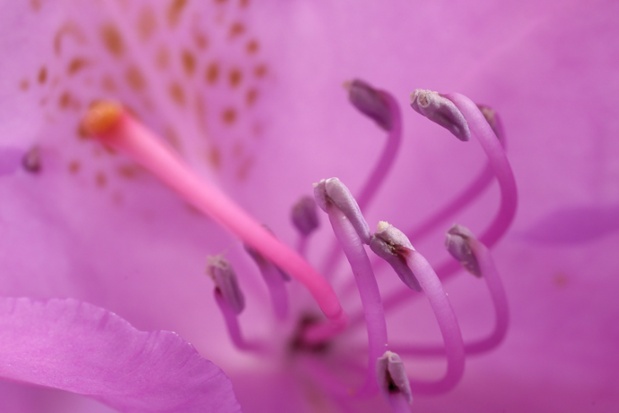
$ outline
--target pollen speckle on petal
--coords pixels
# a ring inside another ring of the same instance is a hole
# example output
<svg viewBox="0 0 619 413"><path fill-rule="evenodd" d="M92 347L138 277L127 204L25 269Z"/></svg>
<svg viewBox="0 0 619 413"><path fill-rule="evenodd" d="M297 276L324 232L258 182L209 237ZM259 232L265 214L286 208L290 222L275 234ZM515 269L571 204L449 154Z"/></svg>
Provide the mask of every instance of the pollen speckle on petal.
<svg viewBox="0 0 619 413"><path fill-rule="evenodd" d="M80 172L81 168L81 163L77 160L71 160L68 165L68 169L69 173L73 175L77 175Z"/></svg>
<svg viewBox="0 0 619 413"><path fill-rule="evenodd" d="M176 27L181 17L182 13L184 9L187 4L187 0L172 0L167 10L167 18L169 26L172 28Z"/></svg>
<svg viewBox="0 0 619 413"><path fill-rule="evenodd" d="M205 34L200 32L196 30L193 36L195 44L198 49L203 50L207 48L208 44L208 38Z"/></svg>
<svg viewBox="0 0 619 413"><path fill-rule="evenodd" d="M222 120L225 124L230 125L234 124L237 118L237 113L235 109L233 108L227 108L223 110L222 115Z"/></svg>
<svg viewBox="0 0 619 413"><path fill-rule="evenodd" d="M97 187L102 189L106 187L107 185L107 176L101 171L100 171L96 173L95 178L95 183Z"/></svg>
<svg viewBox="0 0 619 413"><path fill-rule="evenodd" d="M220 71L217 62L212 62L207 68L205 73L206 81L211 85L216 83L219 77L219 73Z"/></svg>
<svg viewBox="0 0 619 413"><path fill-rule="evenodd" d="M141 40L145 42L149 40L157 29L157 23L156 16L152 8L146 5L141 11L138 18L137 25L137 29Z"/></svg>
<svg viewBox="0 0 619 413"><path fill-rule="evenodd" d="M185 106L186 100L185 92L181 85L177 82L172 82L174 83L171 83L168 89L168 93L171 98L177 105L181 106Z"/></svg>
<svg viewBox="0 0 619 413"><path fill-rule="evenodd" d="M187 76L191 77L195 73L196 65L196 58L194 54L190 51L185 48L181 53L181 60L184 71Z"/></svg>
<svg viewBox="0 0 619 413"><path fill-rule="evenodd" d="M104 24L101 28L101 37L104 44L109 53L116 58L120 58L124 54L125 50L125 45L124 40L120 32L116 26L110 23Z"/></svg>
<svg viewBox="0 0 619 413"><path fill-rule="evenodd" d="M256 101L258 97L259 93L257 89L253 88L250 88L246 93L246 102L247 106L252 106Z"/></svg>
<svg viewBox="0 0 619 413"><path fill-rule="evenodd" d="M235 88L235 87L239 86L242 80L242 74L241 70L237 68L234 68L230 70L228 77L229 82L231 87Z"/></svg>
<svg viewBox="0 0 619 413"><path fill-rule="evenodd" d="M58 57L62 52L62 45L65 38L69 37L81 44L85 43L85 36L79 26L75 22L69 21L61 26L55 34L53 39L54 51Z"/></svg>
<svg viewBox="0 0 619 413"><path fill-rule="evenodd" d="M67 73L70 77L71 76L76 74L85 68L89 63L87 59L80 57L76 57L72 59L71 60L67 66Z"/></svg>
<svg viewBox="0 0 619 413"><path fill-rule="evenodd" d="M28 79L22 79L19 83L19 89L23 91L27 91L29 89L30 85L30 83Z"/></svg>
<svg viewBox="0 0 619 413"><path fill-rule="evenodd" d="M266 65L264 64L258 64L254 69L254 75L258 78L262 78L266 76L267 70L268 70Z"/></svg>
<svg viewBox="0 0 619 413"><path fill-rule="evenodd" d="M229 37L231 38L235 38L245 33L246 29L245 25L243 23L239 22L235 22L230 26L229 33Z"/></svg>
<svg viewBox="0 0 619 413"><path fill-rule="evenodd" d="M48 76L47 68L44 66L42 66L39 70L37 77L37 80L39 84L45 84L47 80Z"/></svg>
<svg viewBox="0 0 619 413"><path fill-rule="evenodd" d="M141 92L145 90L146 86L146 81L144 76L141 70L136 66L132 65L126 70L125 74L125 78L128 84L133 90L137 92Z"/></svg>
<svg viewBox="0 0 619 413"><path fill-rule="evenodd" d="M246 50L249 55L254 54L258 52L259 48L259 43L256 39L252 39L248 41L246 45Z"/></svg>
<svg viewBox="0 0 619 413"><path fill-rule="evenodd" d="M208 163L213 169L218 170L221 168L222 161L222 157L221 150L216 146L212 146L207 150L206 157Z"/></svg>
<svg viewBox="0 0 619 413"><path fill-rule="evenodd" d="M169 50L164 45L160 46L156 53L155 58L155 65L161 70L166 70L169 64L170 56Z"/></svg>

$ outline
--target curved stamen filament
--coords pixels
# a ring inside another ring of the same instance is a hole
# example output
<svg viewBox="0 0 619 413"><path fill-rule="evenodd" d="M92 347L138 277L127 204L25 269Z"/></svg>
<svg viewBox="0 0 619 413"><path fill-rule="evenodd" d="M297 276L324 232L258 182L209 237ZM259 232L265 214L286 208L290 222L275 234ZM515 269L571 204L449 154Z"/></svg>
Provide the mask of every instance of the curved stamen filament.
<svg viewBox="0 0 619 413"><path fill-rule="evenodd" d="M134 119L119 105L109 102L101 102L94 105L87 113L83 122L86 131L106 144L123 152L148 170L178 194L185 200L234 234L288 274L303 284L311 293L324 313L334 324L331 328L335 330L342 330L346 324L346 317L338 299L329 283L312 268L299 254L279 241L267 230L213 184L202 179L156 137L151 131Z"/></svg>
<svg viewBox="0 0 619 413"><path fill-rule="evenodd" d="M500 278L488 249L477 240L471 239L470 242L471 248L474 252L478 262L481 271L482 277L485 281L491 297L495 314L495 324L492 332L487 337L465 343L464 348L466 354L469 355L481 354L496 348L503 340L507 332L509 323L509 312L506 295ZM445 356L445 350L442 346L428 345L421 345L393 344L391 347L393 351L398 353L403 356Z"/></svg>
<svg viewBox="0 0 619 413"><path fill-rule="evenodd" d="M238 316L230 306L229 303L224 300L221 294L218 290L215 290L214 295L215 300L221 311L231 340L236 347L241 350L247 351L262 352L265 347L254 343L247 343L242 334L238 320Z"/></svg>
<svg viewBox="0 0 619 413"><path fill-rule="evenodd" d="M444 342L447 359L447 370L443 378L435 382L427 382L411 380L411 386L413 392L430 393L441 393L452 389L460 380L464 371L465 357L463 341L459 325L452 307L438 277L426 259L416 251L412 251L406 257L407 263L419 282L435 314Z"/></svg>
<svg viewBox="0 0 619 413"><path fill-rule="evenodd" d="M402 138L402 131L401 112L397 101L386 91L377 91L386 104L390 115L390 127L384 147L378 160L362 187L358 196L355 197L361 210L364 211L373 199L391 170L398 152ZM332 274L337 264L340 257L340 249L333 243L321 267L324 274Z"/></svg>
<svg viewBox="0 0 619 413"><path fill-rule="evenodd" d="M501 195L499 212L491 225L480 238L480 242L491 248L502 236L511 224L514 218L518 202L517 189L513 172L501 143L497 138L490 125L476 104L466 96L458 93L444 95L453 102L463 115L473 135L477 137L488 158L490 164L499 183Z"/></svg>
<svg viewBox="0 0 619 413"><path fill-rule="evenodd" d="M362 305L367 330L368 342L368 373L366 381L362 388L361 392L371 393L377 390L376 381L375 361L387 351L387 328L380 295L377 283L362 241L353 226L342 211L334 207L329 209L328 214L335 234L351 266L358 289Z"/></svg>

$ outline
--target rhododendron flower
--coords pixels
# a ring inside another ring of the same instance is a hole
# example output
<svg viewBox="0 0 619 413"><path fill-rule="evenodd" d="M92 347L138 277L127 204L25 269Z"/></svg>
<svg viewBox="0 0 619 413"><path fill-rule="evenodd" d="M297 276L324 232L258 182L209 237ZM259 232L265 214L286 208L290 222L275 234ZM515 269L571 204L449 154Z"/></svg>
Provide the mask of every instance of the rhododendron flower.
<svg viewBox="0 0 619 413"><path fill-rule="evenodd" d="M107 0L93 2L32 0L0 3L0 106L0 405L2 412L125 412L606 411L616 408L618 309L614 296L619 219L616 77L619 6L613 1L427 3L400 1L392 3L222 0L162 2Z"/></svg>

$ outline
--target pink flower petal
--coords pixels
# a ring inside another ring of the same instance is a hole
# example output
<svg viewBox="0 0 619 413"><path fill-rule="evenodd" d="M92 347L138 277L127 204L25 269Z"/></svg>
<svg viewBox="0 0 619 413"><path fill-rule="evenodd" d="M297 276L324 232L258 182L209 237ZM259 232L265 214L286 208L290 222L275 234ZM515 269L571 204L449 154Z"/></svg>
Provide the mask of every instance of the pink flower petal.
<svg viewBox="0 0 619 413"><path fill-rule="evenodd" d="M95 306L70 299L61 300L57 299L42 303L23 298L5 298L0 301L0 374L2 378L60 389L94 398L124 412L240 412L229 380L217 366L200 356L193 347L174 333L166 331L148 332L139 331L117 315Z"/></svg>

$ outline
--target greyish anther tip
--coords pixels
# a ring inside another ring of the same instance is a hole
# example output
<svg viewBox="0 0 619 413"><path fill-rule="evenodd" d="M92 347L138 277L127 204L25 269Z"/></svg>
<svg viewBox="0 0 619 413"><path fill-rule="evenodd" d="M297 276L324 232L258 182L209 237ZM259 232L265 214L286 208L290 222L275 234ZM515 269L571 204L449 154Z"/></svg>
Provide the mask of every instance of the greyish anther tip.
<svg viewBox="0 0 619 413"><path fill-rule="evenodd" d="M475 239L473 233L466 227L459 225L455 225L449 229L446 235L445 245L450 254L470 273L478 277L482 276L480 267L476 256L471 244Z"/></svg>
<svg viewBox="0 0 619 413"><path fill-rule="evenodd" d="M304 236L308 236L319 227L319 218L318 218L316 201L311 196L302 196L293 206L291 212L291 221L299 233Z"/></svg>
<svg viewBox="0 0 619 413"><path fill-rule="evenodd" d="M393 120L389 104L383 92L376 89L362 80L355 79L343 85L348 91L349 101L362 113L376 122L378 126L387 131L391 130Z"/></svg>
<svg viewBox="0 0 619 413"><path fill-rule="evenodd" d="M408 265L407 260L408 254L414 253L414 249L407 236L394 226L384 221L378 223L376 232L370 239L369 245L373 252L386 261L393 269L405 285L417 291L421 291L421 287L417 279Z"/></svg>
<svg viewBox="0 0 619 413"><path fill-rule="evenodd" d="M460 111L451 100L437 92L423 89L416 89L411 95L411 107L416 111L427 118L449 130L454 136L463 141L468 141L470 138L470 132L468 124Z"/></svg>
<svg viewBox="0 0 619 413"><path fill-rule="evenodd" d="M377 378L379 386L387 395L395 394L399 394L405 397L409 404L412 403L413 399L409 381L403 362L398 354L387 350L377 361L376 366Z"/></svg>
<svg viewBox="0 0 619 413"><path fill-rule="evenodd" d="M220 255L215 256L209 256L207 259L207 267L206 272L214 281L216 290L230 307L235 314L240 314L243 310L245 306L245 301L244 296L239 286L235 272L227 260Z"/></svg>

